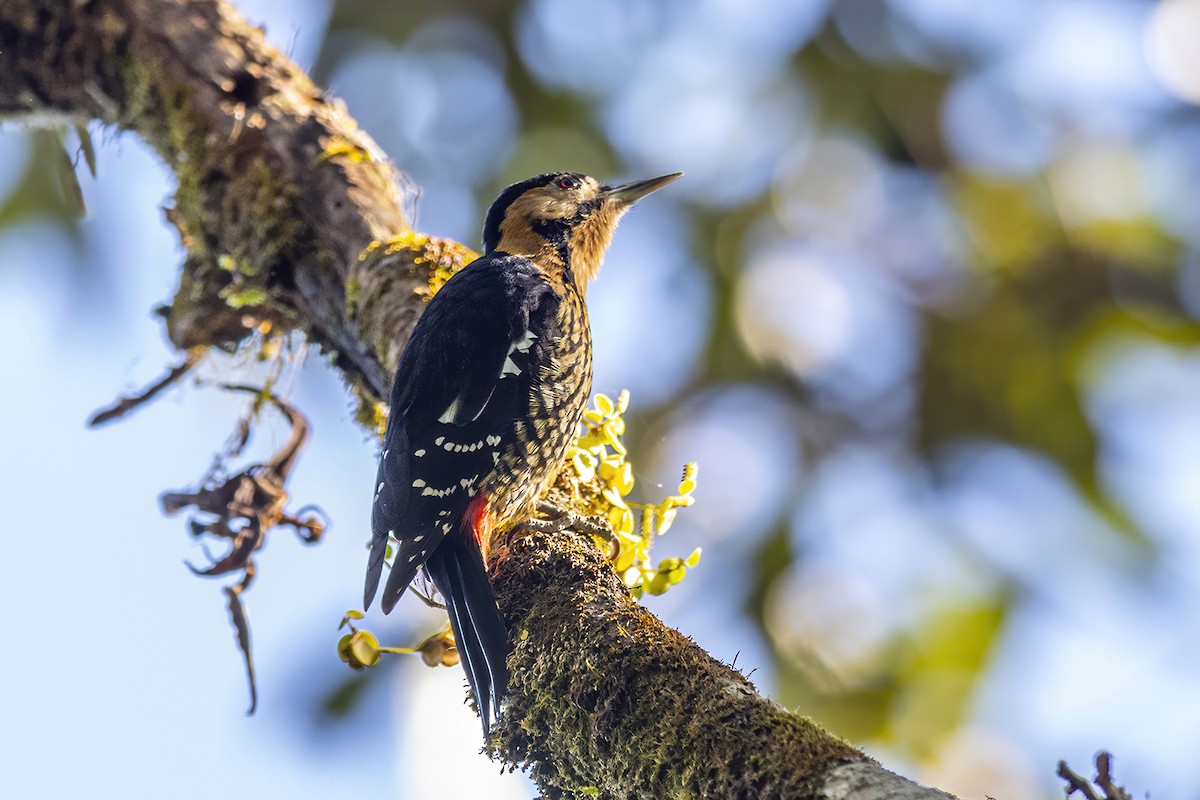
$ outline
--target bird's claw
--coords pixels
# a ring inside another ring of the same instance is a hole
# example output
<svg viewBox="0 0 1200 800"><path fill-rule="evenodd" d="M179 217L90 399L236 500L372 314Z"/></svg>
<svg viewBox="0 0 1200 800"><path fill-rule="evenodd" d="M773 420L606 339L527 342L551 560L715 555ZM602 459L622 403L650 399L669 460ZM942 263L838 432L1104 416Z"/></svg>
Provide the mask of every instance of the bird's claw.
<svg viewBox="0 0 1200 800"><path fill-rule="evenodd" d="M609 558L614 558L619 551L620 539L613 531L607 519L601 516L587 516L547 500L541 500L536 507L537 512L544 515L547 519L530 518L522 526L530 532L557 533L566 530L575 530L607 541L610 547Z"/></svg>

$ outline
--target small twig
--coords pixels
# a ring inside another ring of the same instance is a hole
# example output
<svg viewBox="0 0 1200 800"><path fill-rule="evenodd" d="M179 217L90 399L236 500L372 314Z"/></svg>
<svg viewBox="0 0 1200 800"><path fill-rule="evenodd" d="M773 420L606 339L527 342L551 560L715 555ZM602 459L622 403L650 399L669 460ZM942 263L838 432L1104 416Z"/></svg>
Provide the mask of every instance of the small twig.
<svg viewBox="0 0 1200 800"><path fill-rule="evenodd" d="M1065 761L1059 760L1057 775L1066 782L1065 792L1068 797L1078 790L1087 800L1103 800L1096 793L1088 780L1074 772L1069 768Z"/></svg>
<svg viewBox="0 0 1200 800"><path fill-rule="evenodd" d="M424 592L413 585L408 589L428 607L446 611L446 605L434 599L429 592Z"/></svg>
<svg viewBox="0 0 1200 800"><path fill-rule="evenodd" d="M281 482L285 483L307 441L310 430L306 417L288 403L271 392L260 387L238 384L221 384L225 390L255 394L276 407L285 417L291 426L291 433L289 439L269 460L264 466L278 475Z"/></svg>
<svg viewBox="0 0 1200 800"><path fill-rule="evenodd" d="M1096 783L1105 793L1106 798L1110 800L1132 800L1132 796L1122 787L1115 785L1111 773L1111 763L1112 757L1109 753L1101 751L1096 758L1097 775Z"/></svg>
<svg viewBox="0 0 1200 800"><path fill-rule="evenodd" d="M113 405L95 412L88 422L88 427L96 427L123 416L139 408L177 381L200 361L205 352L204 348L196 347L188 350L184 360L169 370L164 377L135 395L119 397Z"/></svg>
<svg viewBox="0 0 1200 800"><path fill-rule="evenodd" d="M1068 797L1077 791L1087 800L1132 800L1132 796L1122 787L1116 785L1111 774L1112 755L1102 750L1096 757L1095 762L1097 773L1095 780L1095 786L1089 781L1069 768L1065 761L1059 761L1057 775L1066 782L1065 791ZM1096 791L1097 786L1103 794Z"/></svg>

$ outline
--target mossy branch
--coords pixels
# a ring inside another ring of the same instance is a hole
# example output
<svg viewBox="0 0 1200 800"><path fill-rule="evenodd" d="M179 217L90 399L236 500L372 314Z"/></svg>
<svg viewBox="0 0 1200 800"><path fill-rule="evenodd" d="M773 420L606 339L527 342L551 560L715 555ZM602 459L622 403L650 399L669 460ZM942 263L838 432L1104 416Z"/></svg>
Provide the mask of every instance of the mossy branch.
<svg viewBox="0 0 1200 800"><path fill-rule="evenodd" d="M404 209L411 190L338 102L329 98L223 0L6 0L0 8L0 115L29 122L97 120L140 135L177 175L178 188L167 218L177 227L187 252L176 297L164 312L168 334L176 347L231 347L262 327L301 332L328 352L362 402L361 423L377 428L393 365L432 287L472 257L469 248L410 232ZM626 798L945 798L884 770L853 747L758 695L747 680L637 605L589 536L535 534L499 543L492 562L497 597L514 639L512 694L491 743L494 758L529 769L546 796Z"/></svg>
<svg viewBox="0 0 1200 800"><path fill-rule="evenodd" d="M103 0L68 4L58 0L11 0L0 7L0 116L30 121L95 119L136 133L156 150L177 177L178 188L167 213L187 250L176 295L164 314L169 339L179 348L203 345L231 348L262 325L299 330L335 357L337 366L371 395L386 395L388 372L373 350L362 344L346 314L345 286L358 257L371 242L409 230L404 208L413 190L349 116L342 102L326 97L299 68L265 42L263 34L225 2L180 0ZM414 296L409 303L414 320L421 304Z"/></svg>

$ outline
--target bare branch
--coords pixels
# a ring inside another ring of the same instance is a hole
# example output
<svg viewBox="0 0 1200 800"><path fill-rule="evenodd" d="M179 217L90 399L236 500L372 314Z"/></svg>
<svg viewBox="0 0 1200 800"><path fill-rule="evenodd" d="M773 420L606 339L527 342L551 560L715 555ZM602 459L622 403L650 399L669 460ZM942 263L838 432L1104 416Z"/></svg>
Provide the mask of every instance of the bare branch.
<svg viewBox="0 0 1200 800"><path fill-rule="evenodd" d="M1095 762L1097 773L1095 780L1095 788L1087 779L1071 770L1065 761L1059 761L1057 773L1066 783L1065 791L1068 797L1077 791L1087 800L1132 800L1132 796L1123 788L1115 784L1111 771L1112 755L1101 750L1096 756Z"/></svg>
<svg viewBox="0 0 1200 800"><path fill-rule="evenodd" d="M1064 761L1060 760L1058 764L1057 775L1066 782L1066 793L1068 797L1077 791L1087 800L1102 800L1087 779L1072 771Z"/></svg>
<svg viewBox="0 0 1200 800"><path fill-rule="evenodd" d="M203 348L191 348L180 362L168 370L164 376L136 394L119 397L115 402L106 408L96 411L88 421L89 427L96 427L124 416L136 410L180 379L200 361L204 352Z"/></svg>

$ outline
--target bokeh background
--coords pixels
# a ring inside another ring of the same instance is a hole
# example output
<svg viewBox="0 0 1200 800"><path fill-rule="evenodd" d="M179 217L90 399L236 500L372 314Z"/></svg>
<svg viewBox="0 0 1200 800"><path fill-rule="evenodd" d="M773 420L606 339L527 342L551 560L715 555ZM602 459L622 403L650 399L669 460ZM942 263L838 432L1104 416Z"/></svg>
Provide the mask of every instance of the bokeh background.
<svg viewBox="0 0 1200 800"><path fill-rule="evenodd" d="M1115 752L1118 778L1138 796L1200 798L1200 145L1200 0L661 0L400 3L246 0L238 7L336 96L421 187L418 228L476 245L484 208L507 182L564 167L616 179L685 170L687 178L641 204L622 227L592 296L597 391L631 390L630 437L642 499L657 500L689 459L701 463L697 503L656 546L660 557L705 548L700 567L648 607L725 661L737 660L764 692L864 747L888 766L970 798L1056 797L1058 758L1085 772L1096 749ZM170 297L182 251L163 215L172 177L136 138L95 127L97 177L82 166L74 137L0 127L0 482L5 530L0 583L0 793L13 797L532 797L530 784L484 760L461 673L402 659L360 678L336 661L337 621L359 602L375 448L354 425L343 387L318 356L290 378L292 400L311 416L316 434L292 482L295 503L318 502L334 522L326 541L312 549L276 532L248 597L261 693L259 714L245 719L246 687L217 582L193 578L180 562L206 560L182 522L157 512L159 491L195 485L246 404L191 380L133 418L94 432L83 427L89 411L154 378L172 358L151 309ZM397 614L367 624L391 644L411 644L441 624L436 614L407 598ZM259 460L287 436L279 421L258 432ZM252 381L263 368L244 355L221 365Z"/></svg>

